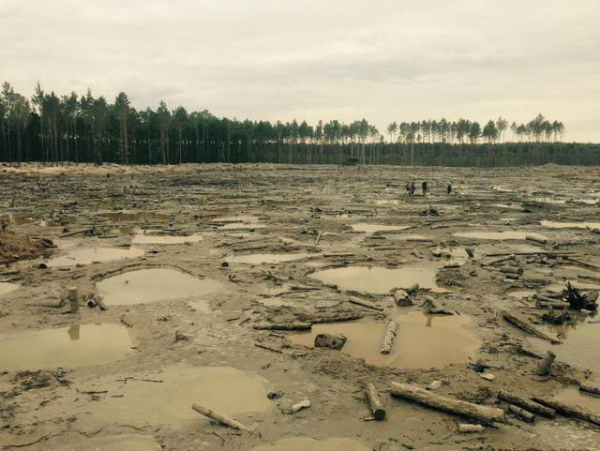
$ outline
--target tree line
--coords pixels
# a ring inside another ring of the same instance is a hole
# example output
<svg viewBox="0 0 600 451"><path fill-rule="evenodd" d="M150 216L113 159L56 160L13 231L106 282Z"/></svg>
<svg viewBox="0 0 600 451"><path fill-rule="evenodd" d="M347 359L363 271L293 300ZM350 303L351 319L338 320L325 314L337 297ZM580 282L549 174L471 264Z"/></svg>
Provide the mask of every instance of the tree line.
<svg viewBox="0 0 600 451"><path fill-rule="evenodd" d="M305 121L278 122L241 120L216 117L206 110L189 112L181 105L171 111L163 100L156 109L135 110L125 92L119 93L111 104L104 96L95 97L89 89L85 95L72 94L59 96L53 92L45 92L38 82L31 100L18 93L5 81L0 97L0 160L14 162L33 161L58 162L114 162L124 164L179 164L187 162L249 162L359 164L432 164L465 165L540 164L547 160L559 162L566 145L561 143L566 128L562 122L549 120L540 114L529 122L520 124L501 118L483 123L462 119L453 122L445 119L414 122L393 122L388 125L385 135L365 119L345 123L335 120L310 125ZM596 148L579 147L584 154ZM573 164L570 156L564 164Z"/></svg>

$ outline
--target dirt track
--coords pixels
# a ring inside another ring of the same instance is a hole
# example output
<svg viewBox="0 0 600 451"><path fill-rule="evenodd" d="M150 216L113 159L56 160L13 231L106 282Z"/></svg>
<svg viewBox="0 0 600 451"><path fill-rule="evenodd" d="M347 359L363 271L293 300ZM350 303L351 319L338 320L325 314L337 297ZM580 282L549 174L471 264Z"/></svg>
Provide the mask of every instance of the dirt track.
<svg viewBox="0 0 600 451"><path fill-rule="evenodd" d="M249 450L295 437L354 439L356 450L455 449L600 449L599 428L561 416L527 424L511 416L508 423L469 436L456 431L459 418L388 396L391 381L406 382L423 387L438 379L443 384L435 393L492 406L507 407L495 397L500 388L524 396L556 397L600 413L600 399L577 393L577 382L600 384L600 324L590 315L571 313L571 321L559 328L545 323L533 295L557 296L569 280L580 289L600 289L600 168L555 167L488 169L241 165L206 165L164 168L130 167L0 168L0 213L12 232L53 240L58 247L50 258L18 261L0 271L0 282L18 284L18 290L0 292L0 448L31 450L121 450L112 440L129 450L225 450ZM343 351L306 348L306 335L253 329L258 323L313 322L313 330L329 330L327 318L343 315L362 318L349 323L336 323L350 339ZM192 403L204 403L258 429L252 436L215 425L191 410ZM81 305L79 313L52 307L73 284L82 295L103 293L109 308L105 311ZM384 360L367 340L378 340L390 317L401 318L396 354ZM519 315L564 343L554 346L524 333L501 319L503 309ZM365 381L375 382L388 414L386 421L364 421L371 415L361 389ZM416 282L425 288L412 295L414 307L396 307L389 290ZM545 350L553 348L558 356L549 377L533 375ZM429 295L453 317L421 316L420 306ZM96 340L67 363L63 349L90 336ZM510 240L484 239L477 232L514 232ZM472 364L480 359L495 379L485 380ZM404 184L409 178L417 181L417 196L405 196ZM382 312L348 302L353 297L377 304ZM21 333L48 329L60 331L41 339ZM65 342L38 354L31 349L56 340ZM302 449L351 449L347 443L314 448L304 442ZM309 408L289 414L290 406L309 398ZM341 268L362 267L337 283ZM281 261L261 264L256 254L268 254ZM513 254L513 260L489 266L494 259ZM420 181L429 181L429 195L421 196ZM561 228L543 221L577 223ZM155 269L136 278L130 271ZM283 396L270 400L266 394L281 391ZM374 231L363 224L390 226ZM446 184L452 183L453 193L446 195ZM473 259L463 249L473 248Z"/></svg>

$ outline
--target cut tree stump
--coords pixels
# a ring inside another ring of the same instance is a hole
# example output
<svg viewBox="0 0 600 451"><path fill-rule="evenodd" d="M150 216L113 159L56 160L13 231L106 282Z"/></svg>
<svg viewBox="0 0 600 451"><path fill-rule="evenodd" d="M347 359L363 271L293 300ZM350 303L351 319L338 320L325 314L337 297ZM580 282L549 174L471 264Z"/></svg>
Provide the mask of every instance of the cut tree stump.
<svg viewBox="0 0 600 451"><path fill-rule="evenodd" d="M218 413L208 408L197 404L193 404L192 407L193 410L221 424L232 428L246 432L253 433L255 429L250 428L235 420L231 418L224 415Z"/></svg>
<svg viewBox="0 0 600 451"><path fill-rule="evenodd" d="M398 323L394 320L390 320L387 325L380 351L381 354L390 354L394 345L397 333Z"/></svg>
<svg viewBox="0 0 600 451"><path fill-rule="evenodd" d="M78 291L77 287L73 286L69 286L71 287L68 287L68 292L67 296L69 301L70 307L70 312L74 314L78 312L79 310L79 298Z"/></svg>
<svg viewBox="0 0 600 451"><path fill-rule="evenodd" d="M506 422L505 412L501 409L484 406L435 394L422 388L407 384L392 382L391 387L391 392L392 396L407 399L437 410L485 422Z"/></svg>
<svg viewBox="0 0 600 451"><path fill-rule="evenodd" d="M502 390L498 392L498 398L501 400L515 405L530 412L534 413L547 418L555 419L555 410L530 400L513 394Z"/></svg>
<svg viewBox="0 0 600 451"><path fill-rule="evenodd" d="M546 406L565 416L570 417L596 425L600 427L600 415L597 414L579 406L567 404L559 401L538 397L534 397L533 400L538 403Z"/></svg>
<svg viewBox="0 0 600 451"><path fill-rule="evenodd" d="M536 371L536 375L540 376L544 376L549 375L552 364L556 357L555 353L551 351L548 351L542 361L540 362Z"/></svg>
<svg viewBox="0 0 600 451"><path fill-rule="evenodd" d="M365 384L364 390L370 407L372 412L375 419L379 421L385 419L386 413L378 393L373 383L371 382Z"/></svg>
<svg viewBox="0 0 600 451"><path fill-rule="evenodd" d="M532 325L527 321L516 316L506 311L502 311L501 313L504 319L508 322L520 329L532 335L542 339L548 341L553 344L557 344L561 343L560 341L547 335L547 334L538 329Z"/></svg>

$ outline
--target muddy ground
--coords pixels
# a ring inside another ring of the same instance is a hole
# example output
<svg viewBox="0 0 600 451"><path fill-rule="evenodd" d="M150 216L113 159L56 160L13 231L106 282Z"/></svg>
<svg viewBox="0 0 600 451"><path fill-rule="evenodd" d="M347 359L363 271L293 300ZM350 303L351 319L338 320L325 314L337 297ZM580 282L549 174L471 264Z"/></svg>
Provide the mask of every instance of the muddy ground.
<svg viewBox="0 0 600 451"><path fill-rule="evenodd" d="M522 396L556 398L600 413L600 400L578 392L578 383L600 384L600 322L590 313L570 312L562 326L548 324L548 310L537 308L535 295L558 298L567 281L588 291L600 287L600 168L557 167L481 169L246 165L211 165L162 168L108 166L47 168L32 165L19 168L0 167L0 212L9 232L53 241L57 248L43 250L52 255L6 263L0 272L0 448L8 450L280 450L321 450L600 449L599 427L559 415L553 420L539 417L532 425L509 415L508 422L468 436L457 431L457 424L467 420L389 396L393 380L423 387L440 380L435 393L490 406L508 407L495 396L501 388ZM221 411L258 430L252 435L214 424L191 409L194 402ZM387 411L387 420L373 421L361 387L368 381L375 383ZM502 311L513 312L561 342L554 346L505 322ZM341 351L311 348L316 332L342 332L349 340ZM400 325L394 351L387 358L378 352L388 318L397 318ZM294 322L313 323L313 332L255 330L256 325ZM81 307L75 315L59 303L70 285L78 289ZM422 287L409 295L413 306L397 307L391 294L416 282ZM535 376L540 358L550 348L558 355L549 376ZM428 298L452 315L426 315L420 305ZM409 178L417 181L417 196L405 196L404 184ZM107 310L86 307L85 298L97 299L101 294ZM311 406L291 414L291 405L310 399ZM351 298L372 302L378 310L350 303ZM429 194L421 196L420 181L429 181ZM512 259L492 265L493 260L512 255Z"/></svg>

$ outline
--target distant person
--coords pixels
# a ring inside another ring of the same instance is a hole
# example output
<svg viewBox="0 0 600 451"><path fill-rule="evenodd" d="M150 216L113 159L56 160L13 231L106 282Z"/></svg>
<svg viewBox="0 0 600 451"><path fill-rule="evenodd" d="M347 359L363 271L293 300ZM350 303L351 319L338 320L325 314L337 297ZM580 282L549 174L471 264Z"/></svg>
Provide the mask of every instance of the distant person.
<svg viewBox="0 0 600 451"><path fill-rule="evenodd" d="M447 186L447 194L451 194L452 192L452 186L453 185L449 184Z"/></svg>
<svg viewBox="0 0 600 451"><path fill-rule="evenodd" d="M413 180L410 184L410 194L411 196L415 194L416 188L414 181Z"/></svg>
<svg viewBox="0 0 600 451"><path fill-rule="evenodd" d="M428 187L428 185L427 181L423 181L422 184L422 191L424 197L427 193Z"/></svg>

